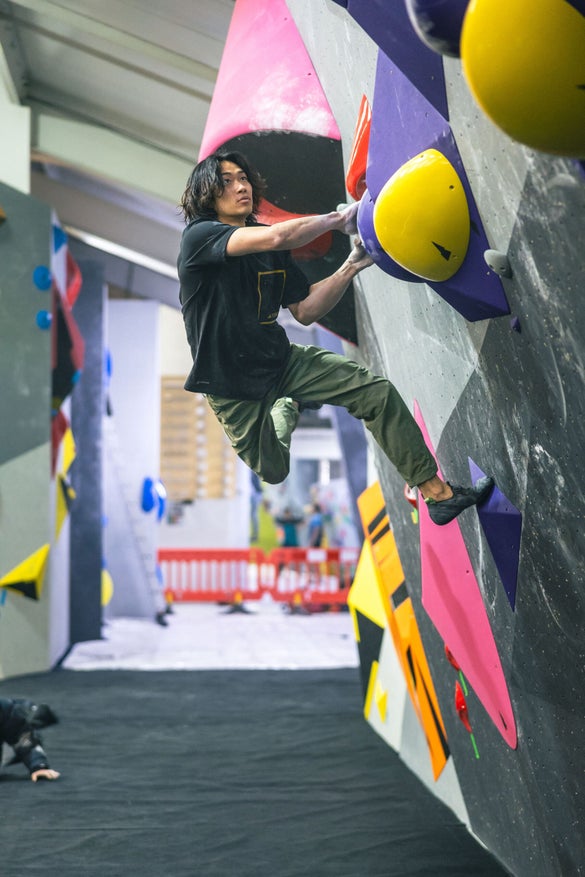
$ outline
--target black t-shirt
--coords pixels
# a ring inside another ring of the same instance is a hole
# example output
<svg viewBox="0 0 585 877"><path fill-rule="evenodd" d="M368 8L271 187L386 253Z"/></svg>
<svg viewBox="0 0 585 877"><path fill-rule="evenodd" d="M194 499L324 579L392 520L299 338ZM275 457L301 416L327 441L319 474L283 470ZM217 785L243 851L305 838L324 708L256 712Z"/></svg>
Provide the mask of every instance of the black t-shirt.
<svg viewBox="0 0 585 877"><path fill-rule="evenodd" d="M290 352L290 343L284 330L276 321L280 308L305 299L309 291L308 281L287 251L258 253L234 257L226 255L227 241L237 227L207 219L195 219L183 231L178 262L181 302L187 337L193 358L193 366L185 384L186 390L237 399L261 399L277 381L285 366Z"/></svg>

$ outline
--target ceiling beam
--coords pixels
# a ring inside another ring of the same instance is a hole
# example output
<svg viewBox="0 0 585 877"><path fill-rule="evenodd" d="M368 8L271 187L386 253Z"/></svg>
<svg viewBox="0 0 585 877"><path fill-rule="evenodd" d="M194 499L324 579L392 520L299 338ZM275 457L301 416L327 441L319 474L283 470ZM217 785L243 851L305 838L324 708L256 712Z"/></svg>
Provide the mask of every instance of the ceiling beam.
<svg viewBox="0 0 585 877"><path fill-rule="evenodd" d="M146 264L150 259L162 264L159 272L176 279L176 263L182 226L178 216L175 229L162 222L158 222L156 216L148 218L90 194L56 181L37 171L31 173L31 194L54 208L62 225L70 227L135 254L135 264ZM132 259L126 254L126 259Z"/></svg>
<svg viewBox="0 0 585 877"><path fill-rule="evenodd" d="M102 265L104 282L110 286L134 297L147 298L155 300L172 308L179 309L179 301L178 282L140 265L134 264L122 258L96 249L77 239L69 230L69 248L76 261L87 260ZM83 273L83 261L81 267Z"/></svg>
<svg viewBox="0 0 585 877"><path fill-rule="evenodd" d="M141 143L102 127L48 113L34 105L31 107L33 115L31 157L35 160L65 165L103 179L153 195L171 204L177 204L183 192L186 181L192 170L193 163L170 154L161 149Z"/></svg>
<svg viewBox="0 0 585 877"><path fill-rule="evenodd" d="M31 31L36 35L40 36L79 52L83 55L91 57L124 70L138 75L172 89L209 104L213 90L213 85L211 81L204 91L191 87L183 82L179 77L172 79L156 73L149 64L150 57L144 59L144 64L131 63L127 60L111 52L101 51L85 42L77 40L23 19L18 19L18 26Z"/></svg>
<svg viewBox="0 0 585 877"><path fill-rule="evenodd" d="M126 139L131 143L140 144L188 163L193 163L201 148L200 140L189 137L189 131L174 131L169 135L168 129L145 127L144 123L153 121L143 117L138 120L130 120L114 108L96 106L78 95L72 96L56 90L41 82L33 81L28 83L26 99L22 102L35 115L43 115L64 118L110 132Z"/></svg>
<svg viewBox="0 0 585 877"><path fill-rule="evenodd" d="M218 70L214 67L156 44L104 23L83 13L79 13L48 0L13 0L13 5L23 7L36 13L50 17L76 30L102 39L112 44L118 45L129 51L136 52L181 71L215 83Z"/></svg>
<svg viewBox="0 0 585 877"><path fill-rule="evenodd" d="M25 92L25 65L17 35L14 25L4 18L0 18L0 98L3 94L10 103L19 104ZM0 15L2 10L0 5Z"/></svg>

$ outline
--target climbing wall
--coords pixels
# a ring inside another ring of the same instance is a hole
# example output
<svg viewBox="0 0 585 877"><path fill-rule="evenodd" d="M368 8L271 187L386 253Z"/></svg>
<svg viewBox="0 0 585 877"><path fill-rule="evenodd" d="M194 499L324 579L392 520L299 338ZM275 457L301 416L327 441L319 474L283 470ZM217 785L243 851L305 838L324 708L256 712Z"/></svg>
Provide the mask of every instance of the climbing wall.
<svg viewBox="0 0 585 877"><path fill-rule="evenodd" d="M340 132L349 198L360 201L359 230L376 263L356 283L357 345L346 350L393 380L412 409L445 478L465 485L487 473L494 476L497 488L479 514L473 510L439 530L373 444L379 491L360 500L366 542L351 599L362 672L365 718L515 875L583 874L585 805L582 795L585 661L582 627L585 622L583 508L579 480L584 434L585 269L582 252L585 229L583 86L585 82L585 10L582 3L546 0L529 16L523 2L384 2L380 0L287 0Z"/></svg>
<svg viewBox="0 0 585 877"><path fill-rule="evenodd" d="M70 493L68 471L75 454L69 422L61 406L68 393L69 374L63 342L59 345L55 327L66 324L66 305L60 308L65 250L64 241L54 218L44 205L8 187L0 185L0 203L4 216L0 224L0 258L2 266L0 337L0 368L3 375L0 415L0 676L10 676L47 669L68 647L68 541L67 522Z"/></svg>

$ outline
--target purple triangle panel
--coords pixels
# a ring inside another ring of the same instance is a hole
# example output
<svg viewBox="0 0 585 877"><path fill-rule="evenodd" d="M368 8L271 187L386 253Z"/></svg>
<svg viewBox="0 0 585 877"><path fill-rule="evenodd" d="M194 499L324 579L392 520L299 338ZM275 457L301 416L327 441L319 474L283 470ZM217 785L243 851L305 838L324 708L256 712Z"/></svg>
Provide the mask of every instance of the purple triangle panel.
<svg viewBox="0 0 585 877"><path fill-rule="evenodd" d="M450 125L383 51L378 52L367 167L366 171L367 187L374 201L391 175L407 161L435 143L448 139L450 132Z"/></svg>
<svg viewBox="0 0 585 877"><path fill-rule="evenodd" d="M488 499L483 505L477 507L478 515L512 610L515 609L521 539L522 521L522 514L505 496L496 485ZM486 474L468 457L471 476L473 483Z"/></svg>
<svg viewBox="0 0 585 877"><path fill-rule="evenodd" d="M446 156L457 171L466 195L470 216L471 232L468 250L460 269L449 280L441 282L425 282L470 322L509 314L510 310L501 279L487 267L483 255L490 247L456 142L448 123L389 58L381 50L378 55L366 176L368 189L374 201L389 178L406 162L426 149L434 148Z"/></svg>
<svg viewBox="0 0 585 877"><path fill-rule="evenodd" d="M448 120L448 106L446 93L442 58L423 43L412 26L404 0L350 0L347 4L348 12L381 49L400 68L413 84L444 117Z"/></svg>

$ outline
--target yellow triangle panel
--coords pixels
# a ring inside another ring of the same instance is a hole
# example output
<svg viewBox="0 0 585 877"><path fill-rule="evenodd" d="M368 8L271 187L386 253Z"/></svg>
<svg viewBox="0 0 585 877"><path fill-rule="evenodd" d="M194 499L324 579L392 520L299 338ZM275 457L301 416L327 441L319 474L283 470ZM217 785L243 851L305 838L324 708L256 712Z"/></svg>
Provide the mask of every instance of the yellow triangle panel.
<svg viewBox="0 0 585 877"><path fill-rule="evenodd" d="M374 697L381 721L385 723L387 712L388 692L383 687L379 679L377 679L375 688Z"/></svg>
<svg viewBox="0 0 585 877"><path fill-rule="evenodd" d="M65 476L62 474L58 474L58 482L56 504L56 538L58 539L65 519L70 512L71 506L76 497L76 493Z"/></svg>
<svg viewBox="0 0 585 877"><path fill-rule="evenodd" d="M360 612L380 627L388 628L388 621L386 608L382 597L378 570L375 563L370 545L367 541L363 546L353 582L348 594L347 601L349 608ZM359 643L359 633L355 638Z"/></svg>
<svg viewBox="0 0 585 877"><path fill-rule="evenodd" d="M355 615L356 623L359 633L358 647L360 675L361 679L364 698L367 698L372 666L374 663L379 661L380 651L384 637L385 629L376 624L367 617L356 610L352 610Z"/></svg>
<svg viewBox="0 0 585 877"><path fill-rule="evenodd" d="M69 470L76 456L76 446L73 434L71 428L68 428L63 437L63 473L66 474Z"/></svg>
<svg viewBox="0 0 585 877"><path fill-rule="evenodd" d="M366 720L369 718L370 713L374 699L374 694L376 687L379 664L379 661L373 661L371 666L369 679L364 704L364 716Z"/></svg>
<svg viewBox="0 0 585 877"><path fill-rule="evenodd" d="M371 708L367 720L372 727L395 751L400 752L403 738L405 706L409 695L402 668L391 634L387 632L384 636L379 652L377 673L373 695L373 701L377 708Z"/></svg>
<svg viewBox="0 0 585 877"><path fill-rule="evenodd" d="M411 701L426 736L434 778L438 778L446 763L449 753L445 730L434 686L410 597L404 585L404 576L393 532L390 525L380 485L376 483L361 494L358 500L358 504L366 538L360 559L368 558L368 582L376 581L378 585L378 596L377 607L382 606L386 617L386 626L390 632L402 669ZM383 691L376 701L379 710L383 709ZM369 556L367 550L368 544L370 548Z"/></svg>
<svg viewBox="0 0 585 877"><path fill-rule="evenodd" d="M56 539L58 539L64 522L67 516L68 510L61 486L61 476L58 476L59 481L57 486L56 499L55 528L55 533Z"/></svg>
<svg viewBox="0 0 585 877"><path fill-rule="evenodd" d="M0 587L5 587L18 592L32 599L38 600L42 591L50 547L48 542L0 579Z"/></svg>

